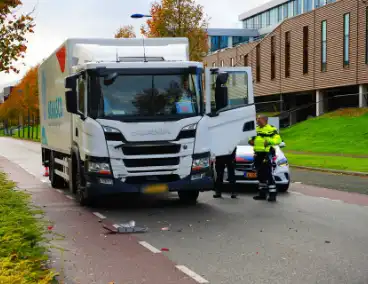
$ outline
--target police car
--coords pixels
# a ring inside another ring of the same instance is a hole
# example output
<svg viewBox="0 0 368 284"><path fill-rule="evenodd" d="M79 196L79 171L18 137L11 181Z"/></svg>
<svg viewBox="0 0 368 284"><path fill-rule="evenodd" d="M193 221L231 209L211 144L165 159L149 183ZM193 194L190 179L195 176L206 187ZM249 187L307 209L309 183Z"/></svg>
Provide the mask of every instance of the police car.
<svg viewBox="0 0 368 284"><path fill-rule="evenodd" d="M236 164L235 168L236 184L250 184L258 185L257 174L254 168L254 161L253 154L254 156L253 146L249 145L238 145L236 153ZM288 161L285 155L281 149L287 145L283 142L278 146L274 147L276 154L273 161L274 166L273 169L273 173L275 180L277 186L278 192L285 192L289 189L290 181L290 173ZM225 168L224 178L224 182L227 183L228 181L227 171Z"/></svg>

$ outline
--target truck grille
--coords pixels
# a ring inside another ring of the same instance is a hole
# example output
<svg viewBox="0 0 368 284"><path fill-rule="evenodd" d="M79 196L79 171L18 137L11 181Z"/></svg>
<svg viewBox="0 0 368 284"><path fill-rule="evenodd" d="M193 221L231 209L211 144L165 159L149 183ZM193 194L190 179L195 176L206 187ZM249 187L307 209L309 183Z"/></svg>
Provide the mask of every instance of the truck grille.
<svg viewBox="0 0 368 284"><path fill-rule="evenodd" d="M180 179L179 175L171 174L167 175L161 175L149 176L131 177L127 177L125 181L126 183L131 184L142 184L148 183L146 184L153 183L163 183L172 182L176 181Z"/></svg>
<svg viewBox="0 0 368 284"><path fill-rule="evenodd" d="M175 157L171 158L154 158L134 159L124 159L123 161L126 167L150 167L169 166L174 166L178 165L180 161L180 157Z"/></svg>
<svg viewBox="0 0 368 284"><path fill-rule="evenodd" d="M124 155L150 155L169 154L174 154L179 153L181 146L180 144L168 143L162 144L164 143L159 143L161 144L125 144L122 146L122 150Z"/></svg>

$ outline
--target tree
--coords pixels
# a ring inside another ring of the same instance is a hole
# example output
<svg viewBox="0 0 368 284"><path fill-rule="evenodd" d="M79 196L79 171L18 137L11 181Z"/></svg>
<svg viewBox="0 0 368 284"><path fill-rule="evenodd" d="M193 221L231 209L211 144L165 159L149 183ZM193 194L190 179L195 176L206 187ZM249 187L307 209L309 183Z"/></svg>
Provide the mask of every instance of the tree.
<svg viewBox="0 0 368 284"><path fill-rule="evenodd" d="M207 33L208 23L208 18L205 16L203 6L195 4L195 0L162 0L162 2L153 2L151 9L151 14L152 18L147 20L146 25L141 27L142 34L147 37L188 37L190 48L189 47L190 59L194 61L202 61L203 58L208 51L208 37Z"/></svg>
<svg viewBox="0 0 368 284"><path fill-rule="evenodd" d="M0 106L0 119L9 119L14 121L21 117L26 118L28 115L28 109L31 116L35 115L34 116L38 117L39 110L38 89L38 65L30 69L16 86L13 88L11 93L7 100L2 104Z"/></svg>
<svg viewBox="0 0 368 284"><path fill-rule="evenodd" d="M24 58L24 55L27 49L27 42L26 37L28 33L33 33L34 23L31 14L17 14L16 8L22 7L22 2L19 0L1 0L0 5L0 59L1 57L0 66L0 72L4 71L9 74L10 70L19 74L19 70L13 66L13 62L18 60L20 58Z"/></svg>
<svg viewBox="0 0 368 284"><path fill-rule="evenodd" d="M115 38L136 38L136 35L134 31L134 27L131 25L127 25L129 26L124 26L119 28L116 33L115 36Z"/></svg>

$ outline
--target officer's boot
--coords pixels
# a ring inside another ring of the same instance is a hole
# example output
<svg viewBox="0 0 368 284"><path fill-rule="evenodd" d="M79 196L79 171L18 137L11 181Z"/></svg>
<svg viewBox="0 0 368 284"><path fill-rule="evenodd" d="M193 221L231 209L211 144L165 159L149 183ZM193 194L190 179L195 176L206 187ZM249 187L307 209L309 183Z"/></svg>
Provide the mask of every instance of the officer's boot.
<svg viewBox="0 0 368 284"><path fill-rule="evenodd" d="M276 186L277 185L270 185L269 188L269 194L268 201L271 202L276 202L277 193Z"/></svg>
<svg viewBox="0 0 368 284"><path fill-rule="evenodd" d="M258 195L253 197L254 200L266 200L267 198L266 190L267 188L267 184L263 183L259 183L259 193Z"/></svg>

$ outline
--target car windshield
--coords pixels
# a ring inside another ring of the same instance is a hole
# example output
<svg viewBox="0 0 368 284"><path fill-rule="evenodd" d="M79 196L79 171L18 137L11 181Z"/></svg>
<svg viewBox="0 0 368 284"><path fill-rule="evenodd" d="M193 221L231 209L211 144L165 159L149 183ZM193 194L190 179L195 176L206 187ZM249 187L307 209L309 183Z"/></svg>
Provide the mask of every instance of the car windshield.
<svg viewBox="0 0 368 284"><path fill-rule="evenodd" d="M113 80L106 81L106 75L96 77L92 85L93 92L92 96L99 99L95 101L95 105L94 110L96 110L95 117L100 118L123 120L126 119L142 119L156 117L179 119L185 117L196 116L200 113L201 94L200 83L196 74L142 75L117 75Z"/></svg>

